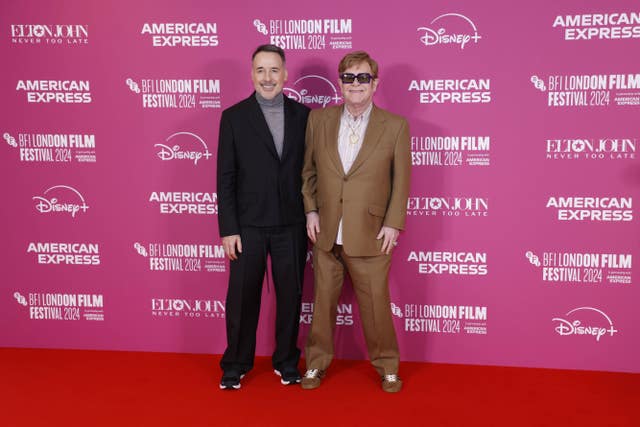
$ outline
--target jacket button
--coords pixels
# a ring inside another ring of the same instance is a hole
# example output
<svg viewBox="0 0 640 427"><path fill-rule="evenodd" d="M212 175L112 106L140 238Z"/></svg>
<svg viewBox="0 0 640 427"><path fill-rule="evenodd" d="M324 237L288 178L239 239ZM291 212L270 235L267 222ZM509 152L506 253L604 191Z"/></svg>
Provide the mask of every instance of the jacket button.
<svg viewBox="0 0 640 427"><path fill-rule="evenodd" d="M340 203L344 202L343 201L342 197L341 199L340 197Z"/></svg>
<svg viewBox="0 0 640 427"><path fill-rule="evenodd" d="M348 177L346 175L343 179L344 182L348 181Z"/></svg>

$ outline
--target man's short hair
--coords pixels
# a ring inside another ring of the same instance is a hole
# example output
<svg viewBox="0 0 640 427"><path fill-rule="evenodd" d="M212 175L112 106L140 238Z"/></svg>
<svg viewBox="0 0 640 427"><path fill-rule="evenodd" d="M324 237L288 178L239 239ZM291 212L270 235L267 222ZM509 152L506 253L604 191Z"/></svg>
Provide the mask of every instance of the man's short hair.
<svg viewBox="0 0 640 427"><path fill-rule="evenodd" d="M340 62L338 66L338 73L341 74L347 69L353 66L360 64L364 62L368 63L371 69L372 74L374 78L378 78L378 65L376 61L370 57L368 53L364 51L354 51L344 56Z"/></svg>
<svg viewBox="0 0 640 427"><path fill-rule="evenodd" d="M265 44L258 46L252 55L252 60L256 58L255 57L258 53L263 52L269 52L278 54L281 58L281 59L284 65L285 61L285 54L283 49L278 46L271 44Z"/></svg>

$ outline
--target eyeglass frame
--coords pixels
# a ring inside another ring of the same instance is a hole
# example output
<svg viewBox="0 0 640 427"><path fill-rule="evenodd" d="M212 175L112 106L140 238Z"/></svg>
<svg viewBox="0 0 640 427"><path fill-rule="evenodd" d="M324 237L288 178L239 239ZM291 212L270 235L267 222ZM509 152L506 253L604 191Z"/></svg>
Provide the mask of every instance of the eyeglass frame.
<svg viewBox="0 0 640 427"><path fill-rule="evenodd" d="M352 84L357 80L359 84L370 84L372 80L374 80L378 78L370 73L364 72L365 73L360 73L356 74L352 73L340 73L339 75L340 81L344 84ZM348 76L349 78L353 77L353 81L347 82L343 79ZM361 81L360 77L363 76L368 79L366 80L368 81Z"/></svg>

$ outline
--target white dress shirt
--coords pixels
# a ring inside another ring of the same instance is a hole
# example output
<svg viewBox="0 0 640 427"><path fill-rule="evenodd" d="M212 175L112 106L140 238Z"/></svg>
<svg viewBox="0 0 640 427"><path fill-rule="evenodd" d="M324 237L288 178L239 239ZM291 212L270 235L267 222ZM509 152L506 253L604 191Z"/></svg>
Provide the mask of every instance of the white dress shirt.
<svg viewBox="0 0 640 427"><path fill-rule="evenodd" d="M370 104L363 114L357 117L351 115L345 106L341 115L338 139L338 149L344 172L348 173L352 166L362 146L364 137L371 113L373 104ZM336 244L343 245L342 234L343 226L341 217L339 224L336 240Z"/></svg>

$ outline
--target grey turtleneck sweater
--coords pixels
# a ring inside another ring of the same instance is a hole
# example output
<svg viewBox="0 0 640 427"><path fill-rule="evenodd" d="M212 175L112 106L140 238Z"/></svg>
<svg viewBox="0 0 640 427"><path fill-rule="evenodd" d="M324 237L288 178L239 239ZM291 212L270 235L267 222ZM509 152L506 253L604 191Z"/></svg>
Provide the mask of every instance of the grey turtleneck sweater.
<svg viewBox="0 0 640 427"><path fill-rule="evenodd" d="M270 100L266 99L256 92L256 99L262 111L274 141L275 146L279 157L282 157L284 134L284 100L282 92Z"/></svg>

